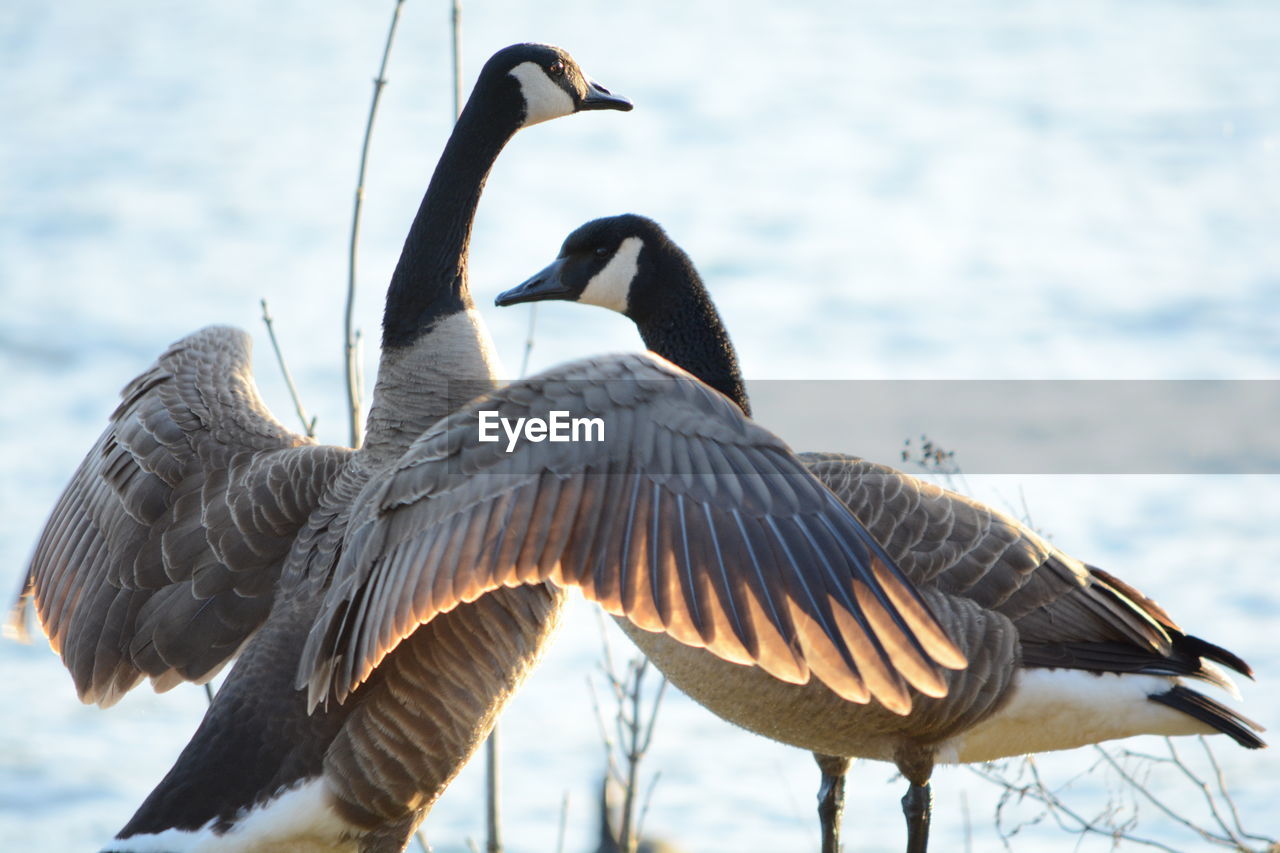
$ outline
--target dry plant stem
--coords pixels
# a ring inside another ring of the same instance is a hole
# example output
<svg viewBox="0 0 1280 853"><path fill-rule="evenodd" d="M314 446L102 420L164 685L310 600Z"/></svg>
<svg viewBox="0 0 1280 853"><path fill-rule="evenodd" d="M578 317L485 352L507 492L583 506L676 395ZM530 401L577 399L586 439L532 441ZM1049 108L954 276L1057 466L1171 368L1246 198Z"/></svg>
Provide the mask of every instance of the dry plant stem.
<svg viewBox="0 0 1280 853"><path fill-rule="evenodd" d="M651 804L654 791L661 777L661 771L656 771L646 788L645 795L642 802L639 816L636 822L636 830L635 832L638 844L639 838L643 837L643 827ZM666 682L665 677L662 684L665 689ZM656 713L656 703L654 712Z"/></svg>
<svg viewBox="0 0 1280 853"><path fill-rule="evenodd" d="M537 315L537 302L529 304L528 324L520 371L520 378L523 378L526 374L532 350L534 346L534 338Z"/></svg>
<svg viewBox="0 0 1280 853"><path fill-rule="evenodd" d="M1239 835L1244 838L1265 843L1270 847L1275 847L1275 839L1247 832L1243 827L1236 804L1227 789L1225 776L1205 736L1198 736L1198 740L1214 772L1217 787L1231 815L1234 826Z"/></svg>
<svg viewBox="0 0 1280 853"><path fill-rule="evenodd" d="M500 775L498 747L499 741L499 723L496 722L486 742L486 853L500 853L504 848L501 836L499 784ZM451 44L453 99L453 116L456 123L462 108L461 0L453 0L451 7Z"/></svg>
<svg viewBox="0 0 1280 853"><path fill-rule="evenodd" d="M1155 840L1135 835L1131 830L1137 826L1137 813L1123 825L1113 822L1119 807L1110 802L1103 813L1090 821L1068 806L1057 793L1046 786L1034 762L1027 759L1024 765L1032 775L1032 784L1021 785L986 767L969 767L978 775L1004 788L1006 794L997 807L996 826L1003 827L1001 813L1008 798L1029 799L1045 806L1045 812L1031 820L1025 821L1011 832L1000 829L1003 844L1010 850L1009 839L1023 827L1035 824L1048 815L1063 830L1081 835L1094 834L1112 839L1113 843L1126 842L1172 852L1178 849ZM1214 846L1243 851L1259 849L1269 851L1280 849L1272 838L1244 832L1237 819L1235 832L1226 826L1209 786L1187 766L1172 743L1166 738L1170 751L1169 757L1123 749L1123 757L1159 764L1174 764L1189 781L1200 789L1224 834L1217 835L1180 816L1156 797L1131 771L1125 770L1112 754L1100 746L1093 747L1100 757L1096 763L1067 782L1092 774L1103 764L1109 765L1127 789L1139 794L1176 822ZM1219 776L1218 788L1232 815L1236 815L1235 805L1220 775L1220 769L1206 741L1200 738L1209 762ZM1248 841L1261 842L1262 848L1251 847Z"/></svg>
<svg viewBox="0 0 1280 853"><path fill-rule="evenodd" d="M453 64L453 104L455 121L460 115L462 104L462 65L460 45L461 31L461 17L462 13L461 0L453 0L451 12L451 45Z"/></svg>
<svg viewBox="0 0 1280 853"><path fill-rule="evenodd" d="M1243 847L1243 842L1232 828L1228 826L1218 809L1218 805L1208 784L1197 776L1181 759L1176 750L1174 742L1169 738L1164 738L1173 762L1183 774L1200 792L1212 816L1226 837L1238 846Z"/></svg>
<svg viewBox="0 0 1280 853"><path fill-rule="evenodd" d="M1058 826L1066 831L1082 835L1092 833L1111 838L1115 841L1123 840L1173 853L1179 853L1175 849L1156 841L1135 836L1124 830L1103 825L1084 817L1072 809L1044 784L1033 761L1026 759L1025 764L1033 775L1033 783L1028 785L1017 785L985 766L967 765L971 772L1003 788L1007 796L1015 796L1019 799L1029 799L1043 804ZM1008 839L1019 830L1007 833L1002 829L1001 813L1005 803L1003 798L996 811L996 824L1005 849L1012 850ZM1026 822L1023 826L1037 823L1046 815L1042 814L1034 820ZM1076 825L1070 826L1064 821L1064 817Z"/></svg>
<svg viewBox="0 0 1280 853"><path fill-rule="evenodd" d="M617 720L621 742L626 745L627 773L620 829L620 839L627 853L632 853L636 847L636 836L633 819L638 771L638 761L639 755L636 748L638 744L640 713L640 695L643 678L646 667L644 662L638 667L632 666L633 675L629 682L626 699L631 703L630 714L619 713Z"/></svg>
<svg viewBox="0 0 1280 853"><path fill-rule="evenodd" d="M634 853L657 779L657 773L647 788L638 821L635 816L639 790L639 766L653 739L659 708L668 682L663 676L646 713L644 698L644 684L650 663L641 656L627 662L625 676L620 676L616 670L602 618L597 614L600 626L603 656L602 671L612 693L614 702L614 734L610 734L592 680L587 679L592 705L606 750L607 774L624 787L624 798L617 841L622 850ZM618 757L626 762L625 770L619 766Z"/></svg>
<svg viewBox="0 0 1280 853"><path fill-rule="evenodd" d="M396 0L374 89L362 147L355 194L348 263L348 284L344 323L344 358L351 447L359 447L363 440L363 428L360 417L362 405L360 387L357 337L353 329L353 319L356 285L356 274L360 221L365 190L365 180L370 141L382 91L386 84L385 72L404 0Z"/></svg>
<svg viewBox="0 0 1280 853"><path fill-rule="evenodd" d="M498 792L499 766L498 755L499 733L496 724L486 742L486 853L500 853L503 849L500 824L500 810Z"/></svg>
<svg viewBox="0 0 1280 853"><path fill-rule="evenodd" d="M1159 810L1179 824L1199 835L1206 840L1220 844L1225 843L1235 845L1235 839L1228 837L1222 837L1203 829L1180 815L1158 799L1143 785L1135 779L1105 750L1095 745L1095 749L1113 769L1122 778L1132 786Z"/></svg>
<svg viewBox="0 0 1280 853"><path fill-rule="evenodd" d="M308 417L288 367L274 330L273 319L269 312L268 301L264 297L260 302L262 310L262 318L267 330L271 343L296 412L308 437L314 437L316 420L314 417Z"/></svg>
<svg viewBox="0 0 1280 853"><path fill-rule="evenodd" d="M618 781L623 777L616 763L615 756L615 745L604 721L604 715L592 679L588 676L586 680L593 710L602 742L605 746L606 758L606 772L610 777Z"/></svg>
<svg viewBox="0 0 1280 853"><path fill-rule="evenodd" d="M619 742L624 745L627 770L620 830L620 841L629 853L635 851L640 833L638 823L635 819L639 766L651 743L659 707L667 682L664 677L661 681L648 715L647 725L643 705L643 684L649 665L647 659L640 658L629 663L630 674L625 683L615 682L615 689L620 699L619 710L616 721L619 733Z"/></svg>
<svg viewBox="0 0 1280 853"><path fill-rule="evenodd" d="M564 853L567 830L567 824L570 802L570 793L566 791L563 797L560 812L557 836L556 853Z"/></svg>

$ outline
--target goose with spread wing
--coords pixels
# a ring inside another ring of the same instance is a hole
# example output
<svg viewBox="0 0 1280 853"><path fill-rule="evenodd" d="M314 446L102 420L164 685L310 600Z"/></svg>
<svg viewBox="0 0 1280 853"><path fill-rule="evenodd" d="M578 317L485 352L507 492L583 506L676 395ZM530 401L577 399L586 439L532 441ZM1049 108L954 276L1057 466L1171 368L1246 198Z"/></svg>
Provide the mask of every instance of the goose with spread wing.
<svg viewBox="0 0 1280 853"><path fill-rule="evenodd" d="M440 158L410 230L387 293L382 351L365 444L358 449L321 446L284 428L263 405L251 373L249 336L236 329L210 326L177 342L123 390L122 401L54 508L35 549L24 590L83 700L108 706L146 677L161 691L183 681L205 682L239 652L239 657L192 739L169 772L106 849L114 851L214 849L400 850L433 801L486 735L497 711L528 670L554 625L563 595L546 585L499 590L435 620L399 646L347 701L309 714L306 693L294 688L302 649L345 548L344 537L365 486L387 473L424 430L463 401L494 389L497 372L491 342L474 309L467 285L467 251L475 211L488 173L503 146L521 127L584 110L629 110L631 103L590 81L566 51L528 43L502 49L487 62Z"/></svg>
<svg viewBox="0 0 1280 853"><path fill-rule="evenodd" d="M497 389L495 360L468 290L466 263L470 228L486 175L503 145L522 126L585 109L630 107L587 80L566 53L526 44L499 52L485 67L437 166L388 289L381 359L365 445L357 450L320 447L287 431L265 410L251 378L247 337L233 329L209 328L178 342L129 387L107 430L60 500L37 548L27 585L43 624L87 700L108 703L147 676L159 687L205 678L244 647L190 745L108 850L233 849L397 850L489 729L495 715L539 653L569 586L640 626L791 682L819 679L845 698L905 710L910 692L945 693L944 669L965 664L925 601L845 507L779 441L702 383L654 355L601 356ZM491 416L510 423L598 418L605 430L597 442L485 441L482 424Z"/></svg>
<svg viewBox="0 0 1280 853"><path fill-rule="evenodd" d="M935 763L988 761L1007 756L1069 748L1142 733L1173 735L1224 733L1246 748L1261 748L1260 727L1219 702L1182 684L1185 676L1235 691L1219 664L1250 676L1250 668L1234 654L1186 633L1154 602L1112 575L1069 557L1014 519L990 507L879 464L837 453L802 453L803 464L848 507L916 587L970 663L965 670L946 672L946 695L911 694L911 712L846 702L820 682L798 685L771 678L766 671L736 667L664 636L621 626L677 686L721 717L774 739L813 750L824 775L820 799L824 851L836 852L845 773L851 756L895 762L911 785L903 801L911 853L927 846L930 774ZM553 299L596 305L624 314L634 322L648 348L687 370L750 414L750 404L729 336L691 260L654 221L632 214L589 221L567 237L555 262L497 300L498 306Z"/></svg>

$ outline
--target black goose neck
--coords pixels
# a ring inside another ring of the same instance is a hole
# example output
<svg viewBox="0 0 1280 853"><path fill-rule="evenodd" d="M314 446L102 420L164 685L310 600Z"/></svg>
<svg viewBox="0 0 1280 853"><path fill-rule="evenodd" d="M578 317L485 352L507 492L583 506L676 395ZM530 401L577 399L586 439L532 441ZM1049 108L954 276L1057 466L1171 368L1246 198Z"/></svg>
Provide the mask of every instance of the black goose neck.
<svg viewBox="0 0 1280 853"><path fill-rule="evenodd" d="M635 322L647 348L679 366L732 400L750 417L751 411L735 350L725 327L692 262L682 253L653 253L641 252L637 284L647 280L658 286L635 287L628 313Z"/></svg>
<svg viewBox="0 0 1280 853"><path fill-rule="evenodd" d="M473 307L467 279L468 249L476 210L486 179L501 150L520 127L523 111L517 87L496 85L487 94L478 86L459 118L439 160L411 227L389 285L383 321L383 348L411 345L441 318Z"/></svg>

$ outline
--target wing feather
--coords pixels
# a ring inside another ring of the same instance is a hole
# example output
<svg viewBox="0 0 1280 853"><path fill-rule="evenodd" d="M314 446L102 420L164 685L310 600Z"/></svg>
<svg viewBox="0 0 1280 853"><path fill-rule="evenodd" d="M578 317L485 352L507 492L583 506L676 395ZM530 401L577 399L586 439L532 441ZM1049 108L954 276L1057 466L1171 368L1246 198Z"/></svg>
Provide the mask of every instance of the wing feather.
<svg viewBox="0 0 1280 853"><path fill-rule="evenodd" d="M40 624L69 669L81 699L108 705L146 676L160 686L210 677L266 617L285 555L319 499L323 487L339 469L350 451L321 447L281 426L263 405L251 376L249 336L235 329L211 326L175 343L149 368L127 385L107 427L78 468L49 517L35 549L14 618L21 621L27 599L33 601Z"/></svg>
<svg viewBox="0 0 1280 853"><path fill-rule="evenodd" d="M1082 564L1045 541L1026 525L984 504L881 465L851 456L812 453L800 455L806 466L862 521L871 536L868 547L884 557L872 561L871 571L880 582L874 598L882 605L887 598L898 615L875 629L898 670L918 690L932 696L933 663L952 664L933 653L923 656L925 667L921 669L916 641L929 648L938 638L928 636L935 626L920 620L916 590L905 581L971 602L1010 620L1017 631L1024 665L1080 668L1095 671L1180 673L1220 684L1226 679L1204 660L1223 662L1248 675L1248 666L1234 656L1182 633L1164 610L1140 592L1099 569ZM868 596L859 589L863 612L873 619L882 618ZM913 642L890 641L897 626L910 625Z"/></svg>
<svg viewBox="0 0 1280 853"><path fill-rule="evenodd" d="M749 421L725 398L653 355L627 355L584 360L487 394L428 430L380 483L370 483L357 499L339 567L304 652L298 680L315 704L332 695L340 701L416 626L497 586L544 582L577 587L612 613L733 661L761 666L778 678L801 683L813 673L842 695L862 703L874 696L900 712L910 707L905 684L922 685L932 694L946 687L935 669L942 661L960 667L964 660L914 588L851 513L812 477L779 439ZM563 411L574 417L602 417L607 439L599 442L522 442L509 454L501 443L477 441L481 409L511 420Z"/></svg>

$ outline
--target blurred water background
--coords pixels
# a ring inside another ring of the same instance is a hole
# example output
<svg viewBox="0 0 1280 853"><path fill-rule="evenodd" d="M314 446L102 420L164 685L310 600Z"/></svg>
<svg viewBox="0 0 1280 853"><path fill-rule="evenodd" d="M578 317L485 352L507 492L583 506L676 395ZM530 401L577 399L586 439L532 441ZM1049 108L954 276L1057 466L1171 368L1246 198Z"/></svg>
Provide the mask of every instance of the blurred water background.
<svg viewBox="0 0 1280 853"><path fill-rule="evenodd" d="M635 113L578 116L518 135L498 163L478 213L472 284L511 372L520 365L529 311L486 308L493 296L546 264L569 229L592 217L634 210L658 218L701 266L752 379L1278 379L1280 366L1280 6L1253 2L871 2L723 3L665 0L630 4L469 2L463 7L466 85L489 53L516 40L567 46L593 77L636 101ZM118 389L177 337L213 321L250 328L258 342L258 382L280 420L295 423L259 319L258 299L269 299L290 364L324 441L343 442L340 339L347 233L360 136L392 3L7 1L0 13L0 592L14 592L49 506L113 409ZM1280 483L1275 476L1038 476L970 477L977 495L1029 513L1058 544L1149 592L1190 629L1241 653L1261 675L1244 687L1246 712L1275 731L1280 687L1277 629ZM158 697L144 686L109 712L82 706L45 642L0 644L0 850L92 850L121 826L185 744L206 706L202 690L186 686ZM815 769L809 756L729 727L679 695L669 695L646 767L661 772L645 827L691 851L816 850ZM553 850L563 796L570 795L568 850L594 843L595 785L604 761L585 681L601 657L595 617L580 601L543 665L503 716L505 841L512 852ZM357 313L373 371L381 298L406 229L451 124L448 3L411 1L406 6L371 155ZM637 348L630 323L603 312L556 304L539 308L531 370L591 352ZM1000 791L964 770L935 773L935 849L998 849L992 813ZM887 764L855 765L846 824L849 850L901 850L900 784ZM1217 752L1246 825L1276 836L1280 775L1270 752L1247 753L1217 738ZM475 761L424 824L438 852L482 838L482 767ZM1080 840L1045 820L1013 837L1015 850L1106 850L1108 840ZM1146 805L1140 831L1176 849L1203 849L1204 843ZM1081 813L1095 814L1120 787L1095 774L1067 795ZM1089 753L1038 759L1046 778L1061 784L1094 759ZM1199 805L1168 767L1150 781L1186 813ZM860 445L856 420L839 449L894 460ZM785 424L787 411L763 409L763 423Z"/></svg>

